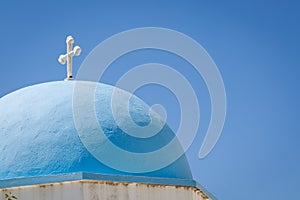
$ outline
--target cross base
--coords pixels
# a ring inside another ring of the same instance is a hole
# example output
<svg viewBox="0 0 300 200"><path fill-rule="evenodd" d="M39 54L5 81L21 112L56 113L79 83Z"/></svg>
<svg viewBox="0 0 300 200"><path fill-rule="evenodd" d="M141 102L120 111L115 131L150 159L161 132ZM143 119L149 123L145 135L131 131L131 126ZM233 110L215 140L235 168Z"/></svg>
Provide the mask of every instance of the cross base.
<svg viewBox="0 0 300 200"><path fill-rule="evenodd" d="M68 77L64 79L64 81L75 80L72 76L70 77Z"/></svg>

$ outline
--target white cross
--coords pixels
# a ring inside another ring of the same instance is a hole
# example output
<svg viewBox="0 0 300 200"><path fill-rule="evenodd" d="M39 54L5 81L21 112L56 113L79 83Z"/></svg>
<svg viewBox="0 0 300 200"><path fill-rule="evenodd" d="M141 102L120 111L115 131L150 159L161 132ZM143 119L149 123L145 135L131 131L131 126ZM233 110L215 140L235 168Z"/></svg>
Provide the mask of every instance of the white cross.
<svg viewBox="0 0 300 200"><path fill-rule="evenodd" d="M72 36L68 36L66 40L67 48L67 53L64 55L60 55L58 59L58 60L61 64L65 64L67 61L67 78L64 79L67 80L73 80L72 71L72 58L74 55L79 56L81 52L81 48L79 46L75 46L74 49L72 49L73 47L74 40Z"/></svg>

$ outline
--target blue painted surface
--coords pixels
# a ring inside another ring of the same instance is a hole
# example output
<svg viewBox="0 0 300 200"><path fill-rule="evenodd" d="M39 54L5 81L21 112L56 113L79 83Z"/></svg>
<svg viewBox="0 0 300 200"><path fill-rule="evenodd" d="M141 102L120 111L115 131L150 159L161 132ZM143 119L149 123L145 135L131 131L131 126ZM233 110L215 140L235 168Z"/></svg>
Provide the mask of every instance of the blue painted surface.
<svg viewBox="0 0 300 200"><path fill-rule="evenodd" d="M6 188L18 186L30 185L45 184L49 183L62 182L80 180L98 180L107 181L128 182L140 183L151 184L158 184L169 185L184 186L199 187L200 190L202 186L197 183L196 181L188 179L162 178L153 177L137 176L117 175L97 174L93 173L75 172L77 173L62 174L58 175L38 176L36 177L18 178L6 180L0 180L0 188Z"/></svg>
<svg viewBox="0 0 300 200"><path fill-rule="evenodd" d="M128 175L140 177L155 177L184 179L193 180L188 163L184 155L169 166L153 172L132 174L113 169L103 164L93 157L87 150L82 143L75 129L72 111L72 102L73 86L76 81L59 81L40 84L24 88L7 95L0 99L0 180L5 180L10 179L65 174L79 172L84 172L113 175ZM110 99L113 86L98 83L97 89L95 97L97 116L102 128L109 139L120 147L129 151L144 152L155 150L166 144L174 137L174 134L167 125L156 136L141 140L127 135L118 128L111 115L110 107L105 104ZM137 124L145 125L149 123L148 107L143 101L136 97L131 98L130 113Z"/></svg>

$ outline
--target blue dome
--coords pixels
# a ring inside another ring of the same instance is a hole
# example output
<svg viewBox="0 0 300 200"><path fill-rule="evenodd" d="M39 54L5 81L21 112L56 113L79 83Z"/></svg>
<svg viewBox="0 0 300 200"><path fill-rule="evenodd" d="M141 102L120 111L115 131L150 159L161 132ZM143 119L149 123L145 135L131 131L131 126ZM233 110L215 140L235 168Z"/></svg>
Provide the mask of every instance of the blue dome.
<svg viewBox="0 0 300 200"><path fill-rule="evenodd" d="M1 98L0 105L0 180L24 177L41 176L72 173L75 172L87 172L112 175L125 175L169 178L192 179L190 169L185 155L180 156L179 158L169 165L151 172L137 173L125 172L113 168L100 161L88 150L76 128L73 116L73 109L72 109L74 85L80 81L58 81L35 85L18 90ZM145 138L140 138L127 134L117 125L112 114L110 102L112 92L115 87L98 83L93 83L97 85L94 98L96 117L106 137L106 139L120 148L130 152L141 153L154 151L166 145L176 136L166 124L159 133L153 136ZM141 100L134 95L130 100L130 114L134 122L140 126L147 126L152 120L149 115L149 107ZM96 140L91 133L95 131L94 127L85 128L86 137L90 137L89 141ZM124 90L120 90L120 100L129 93ZM115 155L111 155L111 159L116 159ZM152 161L150 160L145 160L146 164ZM122 108L119 108L122 116ZM104 144L107 141L100 141Z"/></svg>

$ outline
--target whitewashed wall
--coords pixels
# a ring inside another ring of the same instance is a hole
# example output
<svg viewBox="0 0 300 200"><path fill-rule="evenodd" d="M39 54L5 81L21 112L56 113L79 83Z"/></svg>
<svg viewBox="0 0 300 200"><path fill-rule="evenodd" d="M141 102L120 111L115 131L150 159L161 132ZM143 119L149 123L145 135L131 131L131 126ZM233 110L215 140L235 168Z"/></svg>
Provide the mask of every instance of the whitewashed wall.
<svg viewBox="0 0 300 200"><path fill-rule="evenodd" d="M176 186L156 185L133 183L124 183L101 181L89 181L85 180L83 181L77 181L57 183L40 185L16 187L4 189L0 189L0 199L6 200L4 199L5 194L11 192L18 197L18 200L170 200L206 200L210 199L208 196L198 189L193 187Z"/></svg>

